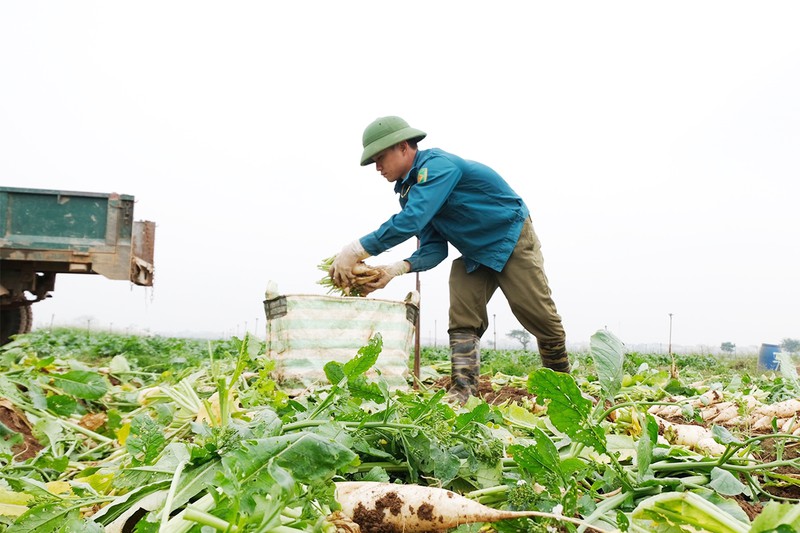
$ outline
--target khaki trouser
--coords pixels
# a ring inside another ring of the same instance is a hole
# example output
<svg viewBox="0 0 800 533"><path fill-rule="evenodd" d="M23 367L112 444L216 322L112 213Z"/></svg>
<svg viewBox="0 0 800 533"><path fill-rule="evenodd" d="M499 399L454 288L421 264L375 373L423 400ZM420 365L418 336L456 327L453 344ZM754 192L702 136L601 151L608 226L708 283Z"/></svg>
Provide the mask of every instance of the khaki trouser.
<svg viewBox="0 0 800 533"><path fill-rule="evenodd" d="M498 286L504 294L514 315L523 327L535 337L545 366L553 367L549 363L566 358L565 335L561 318L557 311L544 270L540 242L534 230L529 217L525 222L516 246L502 273L483 266L471 273L467 274L463 259L453 260L449 282L450 294L449 331L472 331L481 337L489 327L487 305Z"/></svg>

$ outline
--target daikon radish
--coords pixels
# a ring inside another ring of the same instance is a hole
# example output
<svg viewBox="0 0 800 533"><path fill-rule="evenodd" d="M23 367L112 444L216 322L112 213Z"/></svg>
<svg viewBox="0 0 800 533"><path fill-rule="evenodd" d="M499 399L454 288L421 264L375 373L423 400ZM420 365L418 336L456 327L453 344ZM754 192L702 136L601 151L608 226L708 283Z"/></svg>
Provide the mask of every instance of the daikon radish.
<svg viewBox="0 0 800 533"><path fill-rule="evenodd" d="M750 422L751 420L750 429L754 431L767 430L771 430L774 418L770 416L757 416L755 414L749 418Z"/></svg>
<svg viewBox="0 0 800 533"><path fill-rule="evenodd" d="M696 400L689 404L697 409L697 413L705 422L732 427L749 426L755 430L767 429L771 427L773 418L780 422L795 416L800 417L800 400L793 399L773 404L763 404L754 396L748 395L729 401L720 401L721 395L711 395L706 400L718 402L705 406ZM649 407L648 412L653 415L668 418L678 418L683 416L680 405L657 406Z"/></svg>
<svg viewBox="0 0 800 533"><path fill-rule="evenodd" d="M658 417L655 418L659 426L659 433L663 435L668 442L674 445L683 445L695 451L715 456L719 456L725 451L726 447L718 443L714 440L712 432L708 429L702 426L683 424L674 424Z"/></svg>
<svg viewBox="0 0 800 533"><path fill-rule="evenodd" d="M448 490L434 487L376 482L338 482L336 486L336 499L342 506L341 513L349 520L359 525L362 533L379 532L383 533L444 531L467 523L495 522L501 520L534 517L545 517L585 525L583 521L554 514L535 511L504 511L491 508ZM586 524L591 529L603 533L602 529Z"/></svg>
<svg viewBox="0 0 800 533"><path fill-rule="evenodd" d="M710 410L708 413L703 410L702 416L705 421L717 424L731 426L735 426L743 424L746 420L742 417L742 413L749 413L759 404L750 397L746 398L747 403L746 408L736 402L725 402L715 405L716 410Z"/></svg>
<svg viewBox="0 0 800 533"><path fill-rule="evenodd" d="M683 416L683 408L679 405L654 405L649 408L648 412L653 415L658 416L669 418L677 418Z"/></svg>
<svg viewBox="0 0 800 533"><path fill-rule="evenodd" d="M754 415L766 416L774 418L788 418L800 415L800 400L796 399L792 399L772 404L760 404L754 411Z"/></svg>
<svg viewBox="0 0 800 533"><path fill-rule="evenodd" d="M723 395L721 391L717 390L710 390L700 395L698 399L692 402L696 407L705 407L713 405L723 400Z"/></svg>
<svg viewBox="0 0 800 533"><path fill-rule="evenodd" d="M782 421L779 425L781 432L786 433L792 433L799 427L797 417L792 417Z"/></svg>

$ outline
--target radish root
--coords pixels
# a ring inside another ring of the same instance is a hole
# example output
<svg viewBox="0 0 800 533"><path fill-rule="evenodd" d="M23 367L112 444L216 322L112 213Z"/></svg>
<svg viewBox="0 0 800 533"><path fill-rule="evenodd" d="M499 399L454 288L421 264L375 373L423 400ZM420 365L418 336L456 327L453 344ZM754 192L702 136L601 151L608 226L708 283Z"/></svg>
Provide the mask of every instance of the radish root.
<svg viewBox="0 0 800 533"><path fill-rule="evenodd" d="M377 533L445 531L467 523L495 522L501 520L536 517L551 518L584 526L600 533L611 533L581 520L554 514L535 511L504 511L491 508L448 490L442 488L375 482L338 482L336 486L336 498L342 507L341 514L358 524L362 533Z"/></svg>

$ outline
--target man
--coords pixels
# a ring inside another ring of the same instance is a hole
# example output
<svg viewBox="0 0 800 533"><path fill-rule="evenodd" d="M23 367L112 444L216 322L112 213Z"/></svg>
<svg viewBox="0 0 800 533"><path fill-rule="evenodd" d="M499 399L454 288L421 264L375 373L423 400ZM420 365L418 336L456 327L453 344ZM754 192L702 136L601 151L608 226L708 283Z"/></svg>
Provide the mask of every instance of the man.
<svg viewBox="0 0 800 533"><path fill-rule="evenodd" d="M539 241L533 229L527 206L500 175L483 164L466 160L437 148L419 150L416 145L427 133L411 127L400 117L389 116L376 119L363 130L361 166L373 164L388 182L393 183L402 209L374 231L346 245L335 259L331 271L333 281L340 287L348 287L354 279L352 269L357 262L379 254L415 236L419 237L419 247L408 259L381 267L382 277L366 287L365 293L384 288L395 276L432 269L447 257L449 242L463 255L452 262L449 284L450 298L448 331L451 351L451 386L447 395L463 404L471 395L477 396L480 362L480 339L489 326L487 304L498 286L505 295L515 316L526 330L536 337L543 365L558 372L570 372L570 366L565 346L565 333L545 276Z"/></svg>

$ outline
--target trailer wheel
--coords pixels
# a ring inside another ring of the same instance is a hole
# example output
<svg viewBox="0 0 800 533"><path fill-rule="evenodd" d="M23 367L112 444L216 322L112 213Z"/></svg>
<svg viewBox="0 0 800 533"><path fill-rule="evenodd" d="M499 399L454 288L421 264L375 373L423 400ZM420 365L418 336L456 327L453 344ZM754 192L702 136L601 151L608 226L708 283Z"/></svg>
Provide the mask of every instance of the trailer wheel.
<svg viewBox="0 0 800 533"><path fill-rule="evenodd" d="M13 335L22 334L30 332L32 325L32 310L30 305L25 305L20 307L0 310L0 345L4 345L8 343Z"/></svg>

